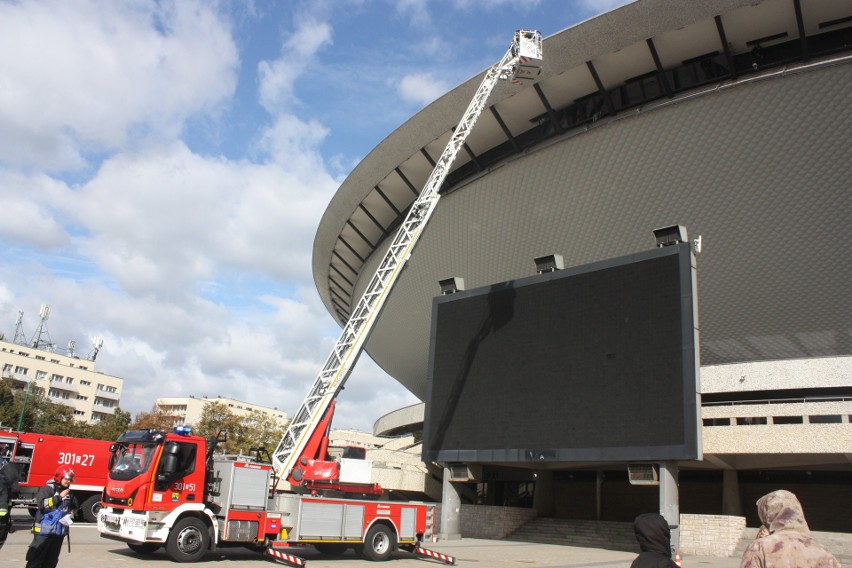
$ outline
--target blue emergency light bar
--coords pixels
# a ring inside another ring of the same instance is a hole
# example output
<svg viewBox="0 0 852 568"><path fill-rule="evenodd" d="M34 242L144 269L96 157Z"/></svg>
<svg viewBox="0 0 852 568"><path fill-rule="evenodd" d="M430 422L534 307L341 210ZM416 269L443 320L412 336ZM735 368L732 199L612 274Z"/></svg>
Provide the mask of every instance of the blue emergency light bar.
<svg viewBox="0 0 852 568"><path fill-rule="evenodd" d="M174 427L174 432L175 434L187 436L192 434L192 429L190 426L182 425L178 425Z"/></svg>

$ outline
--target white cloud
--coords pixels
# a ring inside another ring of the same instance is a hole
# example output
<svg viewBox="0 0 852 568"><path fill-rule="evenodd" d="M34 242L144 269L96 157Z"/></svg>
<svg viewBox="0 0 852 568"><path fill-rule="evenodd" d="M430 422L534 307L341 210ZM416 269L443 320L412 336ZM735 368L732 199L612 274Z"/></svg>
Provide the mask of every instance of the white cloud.
<svg viewBox="0 0 852 568"><path fill-rule="evenodd" d="M450 87L443 81L437 79L430 73L416 73L404 76L399 82L397 86L397 90L399 94L405 101L415 103L419 105L425 105L433 101L447 92Z"/></svg>
<svg viewBox="0 0 852 568"><path fill-rule="evenodd" d="M188 116L200 112L211 113L234 93L238 55L227 25L209 5L190 1L173 3L141 2L97 2L93 0L34 1L21 3L0 3L0 114L0 162L59 171L83 165L85 152L120 149L136 136L175 136Z"/></svg>
<svg viewBox="0 0 852 568"><path fill-rule="evenodd" d="M51 205L55 199L65 188L64 184L43 175L30 176L15 172L0 170L0 200L3 204L3 220L0 224L0 237L8 243L23 245L31 245L41 249L50 249L60 247L68 243L69 237L61 223L56 220Z"/></svg>
<svg viewBox="0 0 852 568"><path fill-rule="evenodd" d="M297 29L289 39L283 43L280 58L270 61L262 61L258 64L259 84L259 98L263 107L274 114L288 107L292 99L294 82L308 69L318 51L323 47L332 43L332 30L330 25L311 16L307 16L300 21Z"/></svg>
<svg viewBox="0 0 852 568"><path fill-rule="evenodd" d="M396 0L396 12L403 17L407 18L412 26L417 27L426 27L432 23L432 17L429 11L429 4L428 0Z"/></svg>

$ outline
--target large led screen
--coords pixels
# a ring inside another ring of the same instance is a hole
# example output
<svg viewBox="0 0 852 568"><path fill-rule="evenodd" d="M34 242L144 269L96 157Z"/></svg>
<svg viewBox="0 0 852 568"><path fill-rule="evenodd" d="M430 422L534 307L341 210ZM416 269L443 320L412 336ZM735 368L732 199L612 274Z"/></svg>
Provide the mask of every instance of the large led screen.
<svg viewBox="0 0 852 568"><path fill-rule="evenodd" d="M432 329L423 450L423 460L443 462L620 461L699 459L701 455L697 377L697 315L693 258L687 243L648 251L624 257L438 297L433 302Z"/></svg>

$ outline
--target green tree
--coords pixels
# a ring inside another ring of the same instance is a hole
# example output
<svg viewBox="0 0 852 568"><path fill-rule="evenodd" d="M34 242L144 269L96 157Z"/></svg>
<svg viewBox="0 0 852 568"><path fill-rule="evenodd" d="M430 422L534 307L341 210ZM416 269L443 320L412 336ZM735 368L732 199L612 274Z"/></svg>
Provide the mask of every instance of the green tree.
<svg viewBox="0 0 852 568"><path fill-rule="evenodd" d="M0 381L0 424L5 427L16 428L17 422L20 411L20 404L16 399L14 390L11 386L11 382L8 378Z"/></svg>
<svg viewBox="0 0 852 568"><path fill-rule="evenodd" d="M266 414L255 412L245 420L245 426L247 430L247 437L248 447L245 451L251 451L251 448L264 448L270 453L274 451L286 432L286 426L283 426L272 417Z"/></svg>
<svg viewBox="0 0 852 568"><path fill-rule="evenodd" d="M95 439L114 441L122 434L128 430L131 423L131 414L117 407L114 414L89 427L89 432L87 437Z"/></svg>
<svg viewBox="0 0 852 568"><path fill-rule="evenodd" d="M88 432L88 425L75 419L73 407L53 402L45 396L43 390L39 388L33 388L26 398L24 416L21 430L45 434L76 437L85 437ZM24 405L23 396L18 395L21 400L21 405Z"/></svg>
<svg viewBox="0 0 852 568"><path fill-rule="evenodd" d="M242 450L246 454L250 445L247 441L248 432L245 425L241 419L232 413L224 403L208 401L203 410L201 418L195 428L195 433L206 438L215 438L220 432L224 432L228 442L218 448L225 453L238 453Z"/></svg>

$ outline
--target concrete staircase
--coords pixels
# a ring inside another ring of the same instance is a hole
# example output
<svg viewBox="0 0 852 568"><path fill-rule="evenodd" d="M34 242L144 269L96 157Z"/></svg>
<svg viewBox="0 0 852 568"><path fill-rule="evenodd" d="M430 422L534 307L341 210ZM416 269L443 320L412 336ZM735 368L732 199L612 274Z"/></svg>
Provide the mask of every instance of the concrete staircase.
<svg viewBox="0 0 852 568"><path fill-rule="evenodd" d="M629 522L619 522L576 520L540 517L536 517L520 527L508 536L505 540L595 548L633 552L639 553L639 549L633 531L633 524Z"/></svg>

